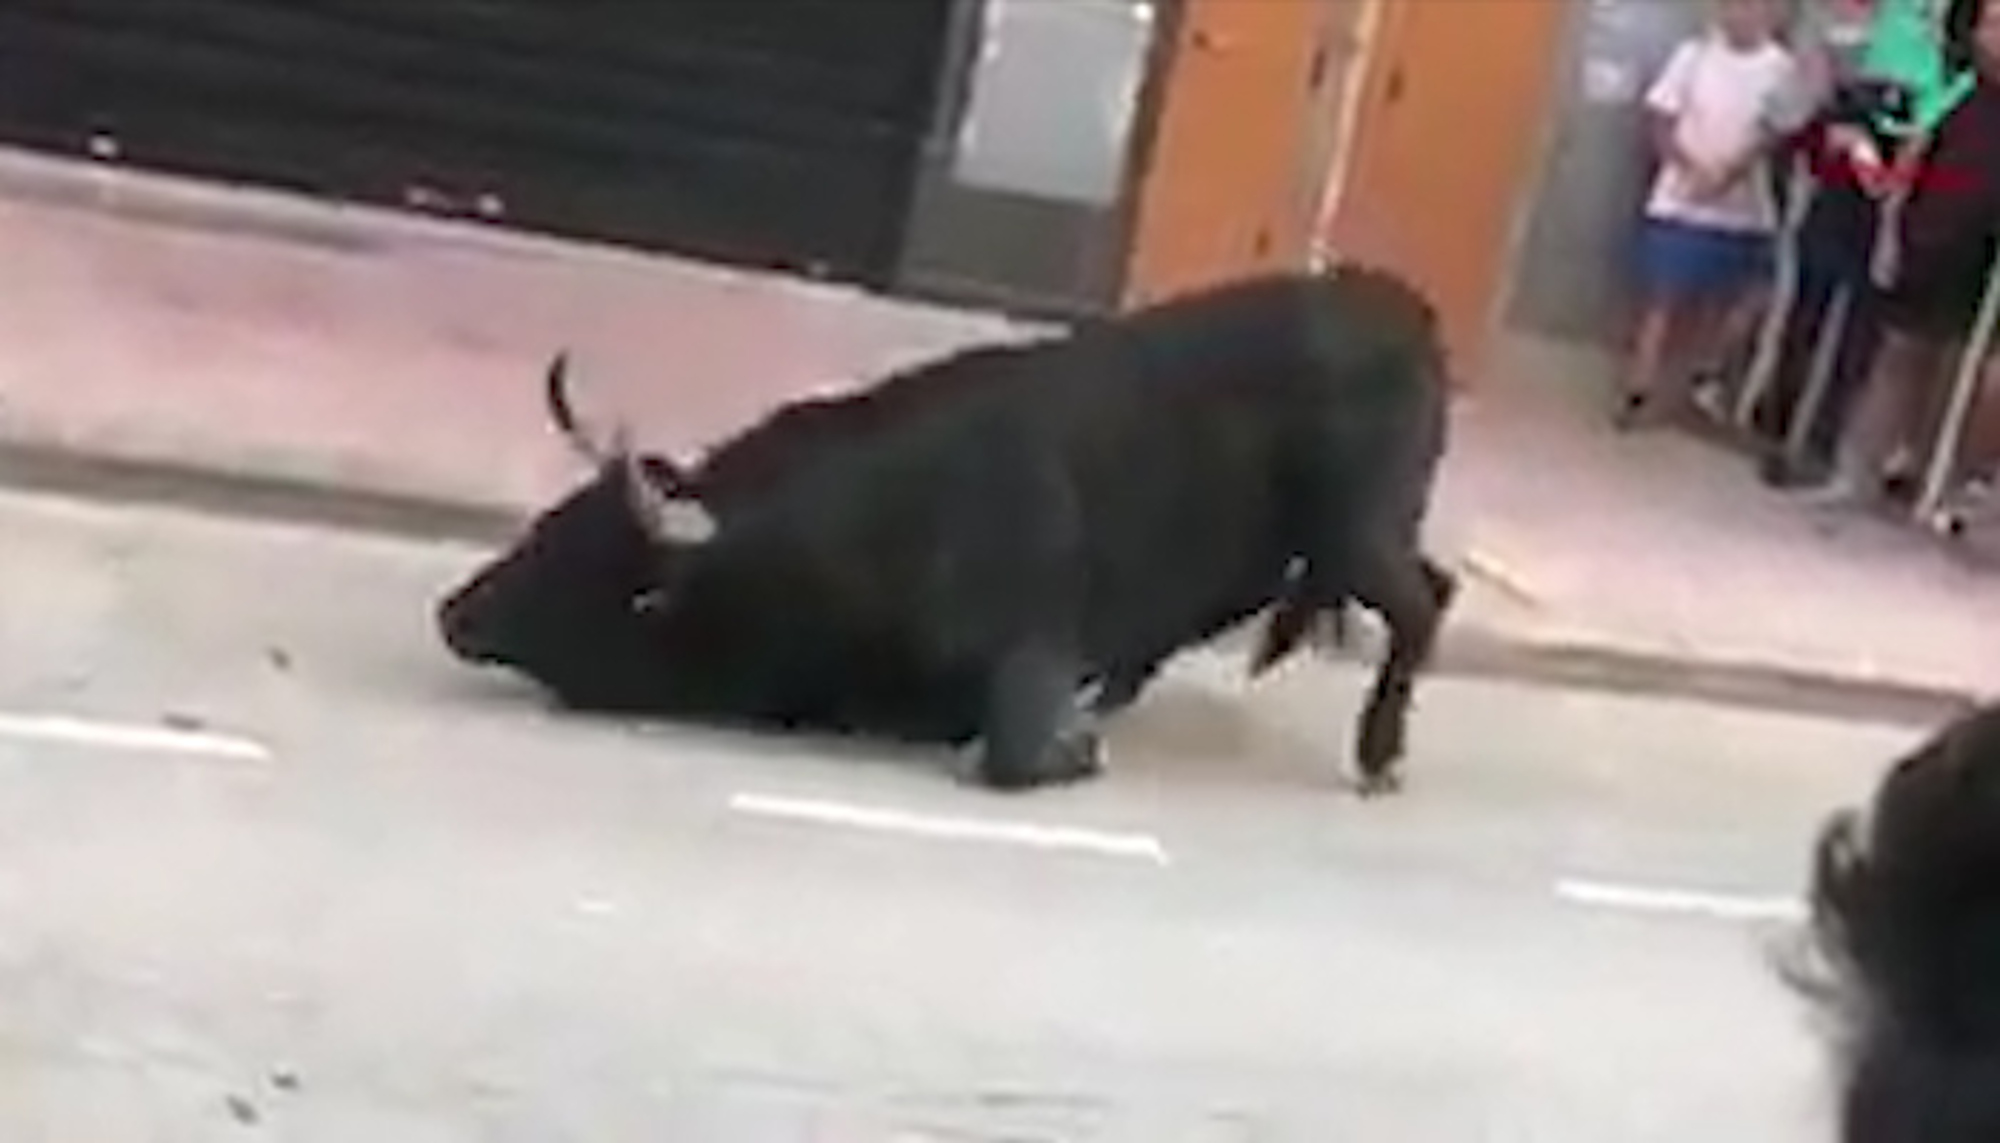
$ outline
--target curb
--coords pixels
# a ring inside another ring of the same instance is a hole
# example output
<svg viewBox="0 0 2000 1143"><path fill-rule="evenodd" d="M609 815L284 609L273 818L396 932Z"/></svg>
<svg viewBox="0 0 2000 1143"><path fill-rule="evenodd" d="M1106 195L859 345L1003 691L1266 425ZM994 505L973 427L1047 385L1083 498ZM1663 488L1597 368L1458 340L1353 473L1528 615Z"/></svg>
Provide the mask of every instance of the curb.
<svg viewBox="0 0 2000 1143"><path fill-rule="evenodd" d="M183 461L90 454L55 445L9 440L0 443L0 486L91 501L144 504L189 509L224 517L371 532L410 539L499 544L515 535L526 517L517 509L399 491L360 488L329 480L230 470Z"/></svg>
<svg viewBox="0 0 2000 1143"><path fill-rule="evenodd" d="M1442 637L1433 668L1438 675L1497 680L1559 689L1694 700L1750 709L1846 720L1929 727L1949 719L1982 702L1982 696L1966 690L1770 664L1710 660L1651 649L1529 640L1492 627L1461 624ZM56 445L0 441L0 486L91 501L160 505L243 519L368 532L418 540L498 545L515 536L525 520L520 509L398 491L361 489L333 481L224 470L195 463L86 454ZM1323 648L1325 658L1356 662L1364 653L1351 649ZM1216 642L1228 648L1248 643L1242 633L1231 632Z"/></svg>
<svg viewBox="0 0 2000 1143"><path fill-rule="evenodd" d="M1689 700L1754 710L1853 722L1892 724L1929 729L1959 716L1984 701L1970 690L1750 661L1726 661L1606 644L1542 642L1474 626L1464 626L1441 642L1435 668L1441 675L1493 679L1560 689Z"/></svg>

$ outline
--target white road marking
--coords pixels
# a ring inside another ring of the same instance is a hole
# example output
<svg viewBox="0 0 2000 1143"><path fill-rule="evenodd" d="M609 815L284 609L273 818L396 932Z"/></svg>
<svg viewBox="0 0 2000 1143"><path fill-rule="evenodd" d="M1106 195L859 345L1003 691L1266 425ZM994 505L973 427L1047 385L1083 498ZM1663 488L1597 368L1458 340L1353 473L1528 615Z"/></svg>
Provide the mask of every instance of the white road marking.
<svg viewBox="0 0 2000 1143"><path fill-rule="evenodd" d="M154 725L99 722L60 715L43 715L0 712L0 738L126 750L204 756L244 761L269 761L273 755L268 747L246 738L204 731L179 729Z"/></svg>
<svg viewBox="0 0 2000 1143"><path fill-rule="evenodd" d="M1102 855L1146 860L1162 866L1170 864L1168 853L1156 838L1143 834L1106 832L1070 827L1040 825L1029 823L945 817L847 803L740 793L730 798L729 807L735 812L937 839L1018 845L1033 848L1090 852Z"/></svg>
<svg viewBox="0 0 2000 1143"><path fill-rule="evenodd" d="M1794 922L1805 919L1807 912L1803 902L1795 898L1777 897L1758 897L1691 890L1623 885L1565 878L1556 884L1555 891L1559 897L1578 904L1641 912L1692 914L1727 920L1778 920Z"/></svg>

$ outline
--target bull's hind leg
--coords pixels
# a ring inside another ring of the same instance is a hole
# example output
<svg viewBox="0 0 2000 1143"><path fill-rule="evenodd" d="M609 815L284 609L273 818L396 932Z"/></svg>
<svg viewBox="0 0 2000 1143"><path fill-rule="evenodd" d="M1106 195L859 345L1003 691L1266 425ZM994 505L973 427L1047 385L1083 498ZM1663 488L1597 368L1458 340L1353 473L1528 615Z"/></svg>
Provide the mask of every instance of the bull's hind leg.
<svg viewBox="0 0 2000 1143"><path fill-rule="evenodd" d="M1093 719L1076 704L1079 657L1040 641L1024 643L1003 656L992 678L980 767L981 779L997 790L1016 791L1083 780L1095 776L1101 769L1099 741Z"/></svg>
<svg viewBox="0 0 2000 1143"><path fill-rule="evenodd" d="M1356 750L1363 796L1390 792L1401 786L1396 764L1405 753L1408 714L1417 677L1429 661L1443 617L1458 590L1453 574L1419 553L1383 550L1362 561L1352 582L1354 596L1382 616L1389 631L1389 653L1378 671L1358 724Z"/></svg>

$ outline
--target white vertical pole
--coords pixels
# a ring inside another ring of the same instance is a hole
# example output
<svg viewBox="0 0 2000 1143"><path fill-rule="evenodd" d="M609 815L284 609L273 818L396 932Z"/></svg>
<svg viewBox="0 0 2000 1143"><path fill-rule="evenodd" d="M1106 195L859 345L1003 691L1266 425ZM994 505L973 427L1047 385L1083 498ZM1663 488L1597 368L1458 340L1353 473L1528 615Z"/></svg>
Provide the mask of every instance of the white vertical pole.
<svg viewBox="0 0 2000 1143"><path fill-rule="evenodd" d="M1970 416L1980 396L1985 362L1993 346L1996 323L2000 323L2000 254L1996 256L1989 269L1979 309L1969 332L1952 384L1949 400L1932 446L1922 490L1915 507L1918 521L1933 526L1941 522L1940 512L1950 494Z"/></svg>
<svg viewBox="0 0 2000 1143"><path fill-rule="evenodd" d="M1816 336L1807 380L1795 404L1784 444L1784 454L1787 461L1795 463L1803 458L1810 439L1812 426L1817 420L1829 394L1840 354L1852 317L1855 287L1842 285L1831 299Z"/></svg>
<svg viewBox="0 0 2000 1143"><path fill-rule="evenodd" d="M1784 332L1796 303L1799 290L1799 241L1805 219L1817 192L1817 182L1802 158L1795 161L1787 179L1785 208L1775 243L1777 266L1773 294L1766 306L1753 357L1738 392L1732 418L1739 427L1749 426L1759 405L1775 381Z"/></svg>

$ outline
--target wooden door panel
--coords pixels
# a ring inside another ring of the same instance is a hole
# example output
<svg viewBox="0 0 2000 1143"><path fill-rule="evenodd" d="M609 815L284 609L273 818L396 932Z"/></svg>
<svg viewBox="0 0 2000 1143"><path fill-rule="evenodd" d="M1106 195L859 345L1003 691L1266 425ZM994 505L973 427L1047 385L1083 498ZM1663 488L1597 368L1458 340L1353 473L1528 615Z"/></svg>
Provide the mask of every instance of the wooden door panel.
<svg viewBox="0 0 2000 1143"><path fill-rule="evenodd" d="M1128 304L1151 300L1267 267L1302 264L1306 258L1313 196L1301 193L1300 183L1322 92L1338 89L1337 56L1329 52L1329 19L1352 6L1350 0L1190 0L1179 27L1151 165L1143 190L1126 288Z"/></svg>
<svg viewBox="0 0 2000 1143"><path fill-rule="evenodd" d="M1484 361L1494 300L1501 286L1516 212L1530 186L1567 0L1480 0L1476 3L1389 0L1378 34L1378 56L1371 64L1346 187L1330 223L1329 243L1339 257L1385 264L1410 275L1433 294L1443 312L1460 374L1477 371Z"/></svg>

